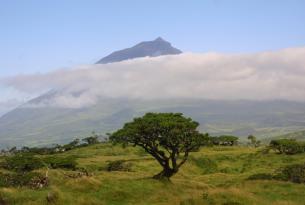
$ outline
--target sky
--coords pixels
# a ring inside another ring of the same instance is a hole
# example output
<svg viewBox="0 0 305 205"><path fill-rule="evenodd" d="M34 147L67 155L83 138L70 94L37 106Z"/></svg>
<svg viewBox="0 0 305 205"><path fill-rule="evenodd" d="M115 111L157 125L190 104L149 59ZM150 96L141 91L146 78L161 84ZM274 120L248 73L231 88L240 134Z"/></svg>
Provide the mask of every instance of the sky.
<svg viewBox="0 0 305 205"><path fill-rule="evenodd" d="M250 1L240 0L192 0L188 1L160 0L147 1L139 0L120 1L116 0L107 1L97 0L48 0L44 1L36 0L0 0L0 90L2 94L0 98L0 116L1 110L7 110L38 94L36 93L25 93L14 86L1 83L1 79L12 78L22 75L32 75L43 74L55 71L69 69L82 65L89 65L94 63L104 56L116 50L132 46L141 41L154 39L160 36L169 41L176 47L186 52L201 53L211 52L243 54L267 51L274 51L286 48L300 47L305 46L305 0L254 0Z"/></svg>

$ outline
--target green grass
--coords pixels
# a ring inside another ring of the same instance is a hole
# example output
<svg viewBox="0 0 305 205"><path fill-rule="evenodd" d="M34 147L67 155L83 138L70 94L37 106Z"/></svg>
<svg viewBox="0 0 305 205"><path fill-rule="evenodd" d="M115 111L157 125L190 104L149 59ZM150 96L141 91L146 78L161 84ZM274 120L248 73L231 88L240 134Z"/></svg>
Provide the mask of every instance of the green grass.
<svg viewBox="0 0 305 205"><path fill-rule="evenodd" d="M131 147L124 148L107 144L101 144L68 151L58 155L63 157L76 156L79 167L87 168L93 175L89 177L71 178L67 177L67 173L75 173L71 171L59 169L49 171L50 186L39 190L32 190L28 188L0 188L0 196L10 204L25 205L48 204L46 198L48 194L56 197L54 204L73 205L146 205L153 204L170 205L233 204L285 205L304 204L305 185L272 180L246 180L249 176L259 173L268 173L272 174L281 167L293 163L303 163L305 159L305 154L291 155L280 155L273 153L261 154L258 149L243 147L216 147L204 148L197 152L192 153L190 159L173 178L171 182L164 182L151 179L153 175L160 171L160 167L156 161L140 149ZM124 160L131 164L131 172L107 172L106 168L109 161ZM42 168L41 172L46 172Z"/></svg>

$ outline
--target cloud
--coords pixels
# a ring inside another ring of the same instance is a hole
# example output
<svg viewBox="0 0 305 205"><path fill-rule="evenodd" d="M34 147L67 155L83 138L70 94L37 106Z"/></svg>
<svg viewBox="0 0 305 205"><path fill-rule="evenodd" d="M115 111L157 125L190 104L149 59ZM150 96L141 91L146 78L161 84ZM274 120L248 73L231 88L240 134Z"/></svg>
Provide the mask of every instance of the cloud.
<svg viewBox="0 0 305 205"><path fill-rule="evenodd" d="M232 54L210 53L197 54L193 53L186 53L179 55L165 56L150 58L144 58L103 65L85 65L69 70L60 70L45 74L23 75L2 79L2 84L28 94L39 94L51 90L55 91L43 99L34 101L27 105L53 106L76 108L95 105L101 98L130 98L149 99L172 98L193 98L231 100L245 99L250 100L271 100L278 99L300 101L305 101L305 47L291 48L277 51L248 54Z"/></svg>

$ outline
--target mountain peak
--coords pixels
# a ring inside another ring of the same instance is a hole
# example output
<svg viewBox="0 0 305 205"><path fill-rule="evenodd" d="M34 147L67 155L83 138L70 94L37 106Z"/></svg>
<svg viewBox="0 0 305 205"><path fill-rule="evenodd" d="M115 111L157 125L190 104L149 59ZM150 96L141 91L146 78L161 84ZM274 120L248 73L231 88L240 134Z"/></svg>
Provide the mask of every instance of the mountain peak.
<svg viewBox="0 0 305 205"><path fill-rule="evenodd" d="M135 45L135 46L114 52L98 61L97 64L105 64L109 63L118 62L131 59L143 57L153 57L165 55L173 55L182 53L183 52L178 49L173 47L171 44L160 37L159 37L152 41L145 41Z"/></svg>
<svg viewBox="0 0 305 205"><path fill-rule="evenodd" d="M155 41L166 41L161 37L159 37L154 40Z"/></svg>

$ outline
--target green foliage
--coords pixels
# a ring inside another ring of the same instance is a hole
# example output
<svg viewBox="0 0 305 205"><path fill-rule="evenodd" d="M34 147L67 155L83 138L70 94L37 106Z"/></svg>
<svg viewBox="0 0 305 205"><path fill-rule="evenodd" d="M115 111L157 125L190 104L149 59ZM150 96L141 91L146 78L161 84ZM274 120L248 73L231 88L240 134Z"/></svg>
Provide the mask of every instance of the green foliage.
<svg viewBox="0 0 305 205"><path fill-rule="evenodd" d="M44 176L39 173L33 172L27 172L23 173L0 173L0 187L15 187L28 186L32 187L34 181L39 178L44 178Z"/></svg>
<svg viewBox="0 0 305 205"><path fill-rule="evenodd" d="M29 172L44 167L48 167L54 169L60 168L67 169L75 170L77 165L75 156L62 157L58 156L50 156L42 158L39 158L30 153L23 153L21 154L17 154L12 156L6 157L2 163L2 167L8 170L14 171L17 172Z"/></svg>
<svg viewBox="0 0 305 205"><path fill-rule="evenodd" d="M0 195L7 204L24 205L56 204L75 205L89 204L96 205L102 204L119 205L141 205L166 204L170 205L183 204L190 204L194 205L236 203L247 205L260 204L258 205L285 204L304 205L305 186L276 178L269 180L246 180L249 176L261 173L277 174L280 168L295 164L300 164L304 162L305 153L294 155L280 155L273 152L262 154L257 150L244 146L221 146L207 147L191 154L188 163L180 169L178 174L171 178L172 183L166 183L148 178L161 169L158 164L151 156L138 154L140 148L129 146L125 148L105 143L92 146L85 146L64 153L39 156L42 160L50 156L59 157L80 156L77 160L78 167L87 167L95 166L92 176L78 175L79 169L74 171L66 170L50 169L48 175L52 186L45 189L36 190L30 189L28 185L22 187L14 186L0 188ZM127 163L132 162L132 172L109 172L105 169L110 161L116 161L123 160ZM217 169L212 171L213 165L204 165L211 162L217 164ZM209 174L203 174L206 166ZM0 156L0 161L4 161L5 156ZM227 173L223 173L224 168L230 171ZM44 173L44 168L36 172ZM2 173L11 173L4 169ZM263 176L258 178L268 178Z"/></svg>
<svg viewBox="0 0 305 205"><path fill-rule="evenodd" d="M11 156L5 157L5 158L2 164L2 167L6 169L18 172L27 172L44 167L44 164L40 158L38 158L31 154L24 153L22 154L18 154Z"/></svg>
<svg viewBox="0 0 305 205"><path fill-rule="evenodd" d="M77 166L76 158L73 156L64 157L56 156L48 156L50 157L45 157L43 160L44 163L48 165L49 168L56 169L60 168L62 169L66 169L75 170Z"/></svg>
<svg viewBox="0 0 305 205"><path fill-rule="evenodd" d="M272 149L276 151L281 154L294 154L301 153L305 152L305 143L303 142L299 142L293 139L280 139L276 140L272 140L269 145L270 149Z"/></svg>
<svg viewBox="0 0 305 205"><path fill-rule="evenodd" d="M262 173L254 174L248 177L249 180L277 180L290 181L296 183L305 183L305 164L293 164L281 168L278 170L276 174Z"/></svg>
<svg viewBox="0 0 305 205"><path fill-rule="evenodd" d="M140 118L136 118L131 122L125 124L123 128L110 135L110 140L115 143L122 143L123 145L130 144L144 148L144 150L155 158L163 168L162 172L155 176L155 178L168 178L177 173L179 169L186 161L190 152L195 151L199 148L207 137L207 135L200 134L197 130L199 124L191 119L185 117L180 113L148 113ZM180 158L181 153L184 155Z"/></svg>
<svg viewBox="0 0 305 205"><path fill-rule="evenodd" d="M99 136L94 132L92 132L92 135L81 140L83 141L89 145L96 144L100 143L99 142L98 138Z"/></svg>
<svg viewBox="0 0 305 205"><path fill-rule="evenodd" d="M210 139L213 145L215 145L230 146L237 145L238 141L238 137L234 136L226 135L221 135L223 136L215 137L211 137Z"/></svg>
<svg viewBox="0 0 305 205"><path fill-rule="evenodd" d="M305 164L292 164L294 165L289 165L281 169L280 168L280 173L275 177L282 180L290 181L296 183L305 183Z"/></svg>
<svg viewBox="0 0 305 205"><path fill-rule="evenodd" d="M80 140L78 139L76 139L72 141L71 142L60 147L57 148L62 149L66 151L67 151L77 148L80 144Z"/></svg>
<svg viewBox="0 0 305 205"><path fill-rule="evenodd" d="M256 139L257 138L253 135L249 135L247 138L249 141L250 139L250 144L255 147L259 147L261 145L261 141Z"/></svg>
<svg viewBox="0 0 305 205"><path fill-rule="evenodd" d="M108 162L107 169L107 171L131 171L131 163L128 163L123 160L118 160L116 161L112 161Z"/></svg>

